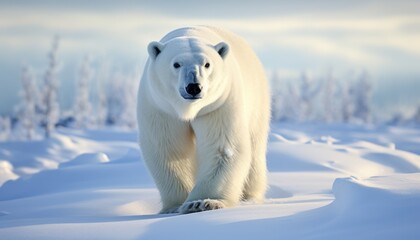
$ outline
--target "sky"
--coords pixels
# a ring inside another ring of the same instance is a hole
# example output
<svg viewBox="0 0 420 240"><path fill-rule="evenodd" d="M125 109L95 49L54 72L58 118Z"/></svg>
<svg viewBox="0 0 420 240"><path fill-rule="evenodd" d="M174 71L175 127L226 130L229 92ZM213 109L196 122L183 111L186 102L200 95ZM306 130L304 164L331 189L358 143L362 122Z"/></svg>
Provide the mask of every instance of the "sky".
<svg viewBox="0 0 420 240"><path fill-rule="evenodd" d="M59 54L61 65L60 75L61 101L64 108L68 108L71 104L74 92L73 87L78 68L85 55L93 56L93 64L99 65L103 62L111 62L115 71L128 72L141 72L147 56L146 46L149 42L160 39L167 32L180 27L198 25L212 25L226 28L244 37L256 51L268 73L277 72L282 79L297 79L303 72L311 76L318 77L331 73L338 79L347 79L356 72L366 71L374 85L373 98L376 114L384 114L393 112L412 113L420 104L420 5L420 1L262 1L223 1L219 0L205 1L166 1L162 0L146 1L84 1L80 0L68 1L58 1L40 0L36 1L0 0L0 115L11 114L17 102L20 85L21 69L24 64L31 65L41 80L47 65L47 54L54 36L58 35L60 39Z"/></svg>

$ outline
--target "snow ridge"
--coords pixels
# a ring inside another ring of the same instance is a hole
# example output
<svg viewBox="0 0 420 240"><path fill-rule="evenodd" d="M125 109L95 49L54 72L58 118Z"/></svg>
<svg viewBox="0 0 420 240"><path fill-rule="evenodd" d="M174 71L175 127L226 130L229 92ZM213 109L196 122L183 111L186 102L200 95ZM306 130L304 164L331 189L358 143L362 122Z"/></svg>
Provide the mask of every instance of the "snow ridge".
<svg viewBox="0 0 420 240"><path fill-rule="evenodd" d="M420 164L418 135L420 130L416 128L367 128L357 126L311 125L293 125L273 124L267 156L270 188L263 204L245 202L239 207L186 215L169 214L163 215L156 214L160 209L159 195L137 149L136 133L113 130L61 130L50 139L41 141L0 143L0 239L90 239L94 238L105 239L224 239L229 238L258 239L420 239Z"/></svg>

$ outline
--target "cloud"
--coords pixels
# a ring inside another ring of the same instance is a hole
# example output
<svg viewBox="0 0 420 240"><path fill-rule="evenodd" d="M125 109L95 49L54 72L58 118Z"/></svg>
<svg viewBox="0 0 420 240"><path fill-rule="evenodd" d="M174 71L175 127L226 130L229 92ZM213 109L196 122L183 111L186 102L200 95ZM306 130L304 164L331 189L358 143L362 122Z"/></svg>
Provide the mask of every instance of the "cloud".
<svg viewBox="0 0 420 240"><path fill-rule="evenodd" d="M49 10L63 12L67 11L72 12L78 12L82 11L110 13L120 11L146 12L174 17L209 18L228 18L243 19L250 16L263 17L288 16L323 16L328 15L333 17L352 16L357 15L357 17L376 16L385 16L407 14L418 15L418 10L420 6L420 2L415 0L405 0L401 1L385 0L367 0L340 1L320 0L316 1L306 0L299 1L273 0L248 1L236 0L227 1L223 0L214 0L206 2L193 0L176 1L158 0L151 1L147 0L126 0L122 1L106 0L93 0L89 1L81 0L64 1L48 0L39 0L35 1L25 0L17 1L0 1L0 5L5 9L10 9Z"/></svg>
<svg viewBox="0 0 420 240"><path fill-rule="evenodd" d="M256 1L248 3L216 0L206 3L193 0L183 1L182 5L177 2L170 2L161 0L120 2L107 0L103 1L57 1L42 0L38 1L0 1L0 51L8 54L0 56L0 62L15 61L18 65L23 59L31 59L31 54L45 54L49 47L53 35L59 34L62 38L60 51L67 61L78 61L75 56L81 56L86 52L98 55L111 55L114 62L131 60L140 61L146 57L146 47L148 42L159 39L167 32L175 28L192 25L214 25L224 27L233 31L244 37L261 54L263 62L272 67L282 67L282 71L292 76L294 71L305 70L315 70L323 64L331 64L324 67L341 68L346 70L361 66L372 72L408 72L420 76L420 71L415 63L420 59L420 17L415 10L420 8L419 1L337 1L333 3L329 1ZM7 80L4 72L0 72Z"/></svg>

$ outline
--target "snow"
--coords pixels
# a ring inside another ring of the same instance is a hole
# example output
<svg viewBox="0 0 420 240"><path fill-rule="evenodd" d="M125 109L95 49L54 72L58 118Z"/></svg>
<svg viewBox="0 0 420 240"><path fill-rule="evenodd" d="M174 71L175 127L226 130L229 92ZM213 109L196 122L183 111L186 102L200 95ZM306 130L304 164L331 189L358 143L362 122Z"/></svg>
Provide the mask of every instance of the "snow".
<svg viewBox="0 0 420 240"><path fill-rule="evenodd" d="M271 130L267 156L270 186L263 204L244 202L238 207L185 215L172 214L164 215L155 214L160 210L159 194L140 156L135 132L112 129L98 130L82 130L60 129L49 140L21 142L0 142L0 239L232 239L420 239L420 128L407 127L306 124L287 124L273 123Z"/></svg>

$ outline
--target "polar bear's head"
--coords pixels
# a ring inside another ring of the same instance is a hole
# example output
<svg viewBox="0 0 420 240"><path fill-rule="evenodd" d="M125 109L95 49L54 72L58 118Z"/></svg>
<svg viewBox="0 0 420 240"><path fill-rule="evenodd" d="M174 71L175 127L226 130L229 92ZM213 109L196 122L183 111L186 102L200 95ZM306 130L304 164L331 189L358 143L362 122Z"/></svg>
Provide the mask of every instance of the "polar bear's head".
<svg viewBox="0 0 420 240"><path fill-rule="evenodd" d="M226 78L226 65L225 60L229 52L229 47L224 41L214 45L208 44L196 38L175 38L163 44L159 42L151 42L148 46L148 51L150 59L150 68L152 81L149 84L151 93L154 99L160 102L157 104L166 104L171 105L179 117L187 120L195 117L198 112L204 107L212 104L222 97L226 92L228 85Z"/></svg>

